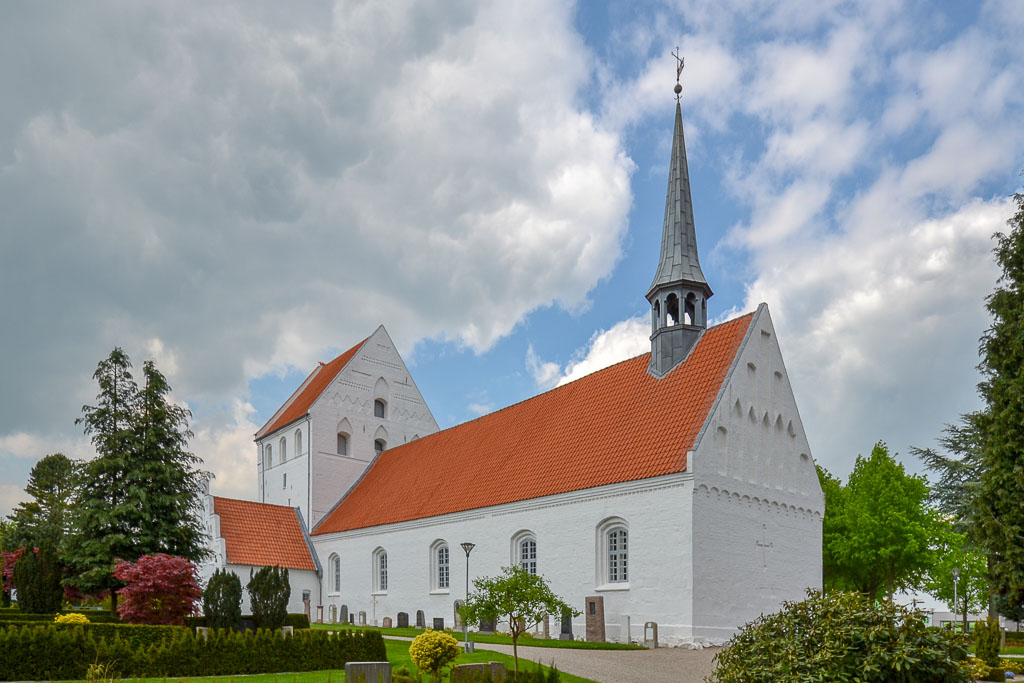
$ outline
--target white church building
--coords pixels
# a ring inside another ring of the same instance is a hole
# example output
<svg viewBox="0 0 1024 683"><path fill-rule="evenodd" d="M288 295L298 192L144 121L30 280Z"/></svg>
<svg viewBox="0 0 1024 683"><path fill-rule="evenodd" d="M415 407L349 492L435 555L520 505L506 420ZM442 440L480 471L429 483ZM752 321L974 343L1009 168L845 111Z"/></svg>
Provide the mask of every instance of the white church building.
<svg viewBox="0 0 1024 683"><path fill-rule="evenodd" d="M384 326L330 362L319 364L257 434L258 503L207 497L208 523L216 556L203 573L226 566L248 578L249 566L280 564L293 570L293 612L308 608L313 620L399 624L400 613L411 624L456 626L455 605L465 598L467 563L470 578L496 575L503 566L517 565L545 577L555 593L582 611L594 601L603 608L604 637L614 641L643 640L645 622L657 622L661 644L722 643L742 624L822 586L822 494L768 306L709 328L707 302L712 293L699 264L680 107L677 103L661 253L647 299L651 307L651 351L480 418L441 431ZM585 634L587 613L573 620L573 634ZM255 544L247 524L258 527L266 542ZM294 510L297 524L279 522L288 508ZM249 522L224 522L227 516L249 515ZM460 544L474 543L468 562Z"/></svg>

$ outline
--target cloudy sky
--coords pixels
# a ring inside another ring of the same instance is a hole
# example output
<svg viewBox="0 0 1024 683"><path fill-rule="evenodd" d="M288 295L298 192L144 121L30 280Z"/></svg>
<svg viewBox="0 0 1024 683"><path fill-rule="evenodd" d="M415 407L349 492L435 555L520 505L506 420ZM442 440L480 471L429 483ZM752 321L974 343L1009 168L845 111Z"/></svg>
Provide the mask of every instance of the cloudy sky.
<svg viewBox="0 0 1024 683"><path fill-rule="evenodd" d="M880 438L897 451L932 443L944 423L977 406L977 339L988 323L983 304L996 279L990 235L1004 227L1024 164L1024 9L1019 2L876 2L705 0L597 3L426 0L394 2L95 2L7 3L0 6L0 290L0 515L20 501L31 464L50 451L88 458L92 450L73 421L97 391L90 377L98 361L120 344L138 365L152 357L193 412L194 449L217 476L216 491L246 498L256 494L254 433L311 369L385 324L441 425L454 425L649 347L645 293L657 259L673 118L674 46L684 53L683 105L699 243L716 321L769 303L816 459L841 475Z"/></svg>

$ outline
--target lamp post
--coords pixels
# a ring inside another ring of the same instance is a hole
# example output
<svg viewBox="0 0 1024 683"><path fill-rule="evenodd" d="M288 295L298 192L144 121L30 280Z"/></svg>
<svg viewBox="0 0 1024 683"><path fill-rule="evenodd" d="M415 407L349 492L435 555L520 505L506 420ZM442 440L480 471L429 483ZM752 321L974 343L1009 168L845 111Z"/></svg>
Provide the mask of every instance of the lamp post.
<svg viewBox="0 0 1024 683"><path fill-rule="evenodd" d="M954 606L953 614L954 620L953 629L954 633L956 631L957 611L958 596L957 587L957 583L961 573L959 568L954 567L951 571L954 581L954 599L953 608Z"/></svg>
<svg viewBox="0 0 1024 683"><path fill-rule="evenodd" d="M466 555L466 576L465 589L466 600L465 604L468 604L469 569L469 557L471 552L475 546L475 544L470 542L462 542L461 546ZM463 617L464 631L465 651L468 652L470 651L468 636L468 622Z"/></svg>

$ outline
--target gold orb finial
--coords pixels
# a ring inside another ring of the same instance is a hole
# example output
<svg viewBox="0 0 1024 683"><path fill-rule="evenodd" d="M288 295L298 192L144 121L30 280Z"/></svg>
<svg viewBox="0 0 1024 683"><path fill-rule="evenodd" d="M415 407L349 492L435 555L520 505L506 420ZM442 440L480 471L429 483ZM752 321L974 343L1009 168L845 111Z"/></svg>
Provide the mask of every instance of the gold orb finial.
<svg viewBox="0 0 1024 683"><path fill-rule="evenodd" d="M674 88L675 96L676 94L677 103L680 99L682 88L680 81L682 71L684 67L684 58L679 56L679 49L677 45L675 52L671 54L676 59L677 65L677 82Z"/></svg>

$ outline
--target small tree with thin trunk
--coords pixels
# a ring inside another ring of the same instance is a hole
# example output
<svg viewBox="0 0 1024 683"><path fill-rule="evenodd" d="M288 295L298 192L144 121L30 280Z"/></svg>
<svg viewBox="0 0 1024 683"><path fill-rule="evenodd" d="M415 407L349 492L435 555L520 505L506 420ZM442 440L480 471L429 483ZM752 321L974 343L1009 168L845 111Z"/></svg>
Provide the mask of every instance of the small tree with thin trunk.
<svg viewBox="0 0 1024 683"><path fill-rule="evenodd" d="M239 577L235 574L224 569L218 569L210 578L203 595L203 608L207 621L207 626L213 628L228 629L236 627L241 621L241 609L242 589Z"/></svg>
<svg viewBox="0 0 1024 683"><path fill-rule="evenodd" d="M196 576L196 568L188 559L163 554L141 556L135 563L119 561L114 568L113 576L128 585L117 591L122 599L118 612L122 620L136 624L184 625L186 617L193 615L201 595Z"/></svg>
<svg viewBox="0 0 1024 683"><path fill-rule="evenodd" d="M499 618L508 620L513 646L515 669L518 675L518 659L517 642L522 633L537 626L547 615L568 612L577 617L581 612L572 608L552 592L546 580L541 576L533 574L520 567L504 567L500 576L478 578L473 580L474 590L466 604L459 612L467 624L478 624L481 620L493 621Z"/></svg>
<svg viewBox="0 0 1024 683"><path fill-rule="evenodd" d="M13 579L18 592L18 604L21 611L34 614L53 614L60 610L63 602L62 571L56 553L51 547L45 545L36 549L25 548L13 568Z"/></svg>
<svg viewBox="0 0 1024 683"><path fill-rule="evenodd" d="M290 586L288 569L276 566L270 567L264 566L254 573L250 569L250 580L247 585L247 590L250 596L250 604L254 618L258 627L277 630L283 626L287 617L287 607L290 596Z"/></svg>

